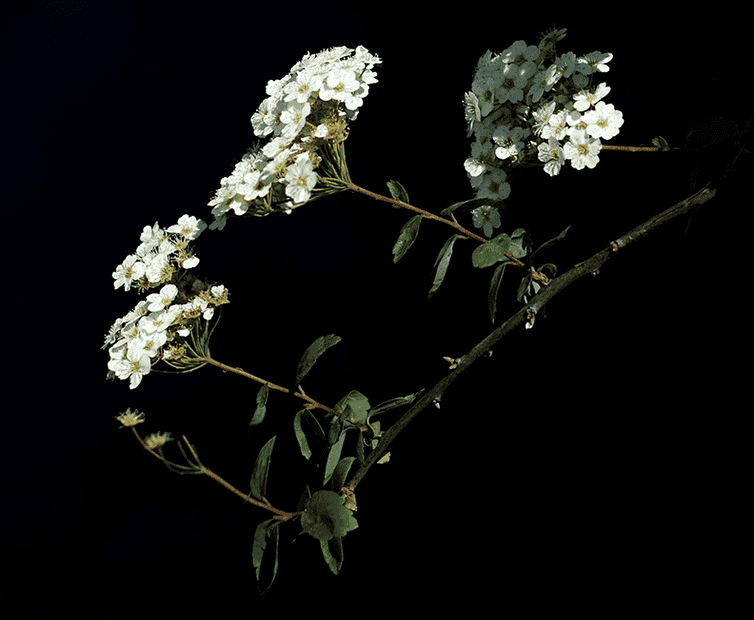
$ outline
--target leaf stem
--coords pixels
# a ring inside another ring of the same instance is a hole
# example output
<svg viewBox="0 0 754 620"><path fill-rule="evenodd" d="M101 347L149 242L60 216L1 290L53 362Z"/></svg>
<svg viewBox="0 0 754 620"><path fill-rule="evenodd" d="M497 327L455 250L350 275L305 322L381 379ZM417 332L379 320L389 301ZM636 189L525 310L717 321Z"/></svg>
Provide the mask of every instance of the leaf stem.
<svg viewBox="0 0 754 620"><path fill-rule="evenodd" d="M307 408L320 408L331 413L333 412L330 408L320 403L303 393L303 389L301 392L292 392L287 388L275 384L265 380L245 371L239 367L232 367L213 359L208 355L201 357L208 363L218 367L225 371L232 372L266 385L271 389L275 389L287 393L291 393L295 396L307 401L312 407Z"/></svg>
<svg viewBox="0 0 754 620"><path fill-rule="evenodd" d="M131 427L132 431L141 445L151 454L162 461L171 468L175 468L175 470L186 470L185 473L193 472L193 473L206 475L246 501L252 504L270 511L276 513L276 519L283 520L287 520L297 515L299 513L292 513L274 508L269 502L264 503L249 497L234 487L214 472L200 464L196 453L193 447L183 435L183 440L189 448L191 452L198 464L190 467L179 465L171 462L148 446L141 437L135 427Z"/></svg>
<svg viewBox="0 0 754 620"><path fill-rule="evenodd" d="M346 186L351 190L368 196L378 200L390 203L395 205L418 213L422 215L426 218L438 221L453 227L460 231L466 236L474 239L483 243L490 241L464 228L454 220L449 220L426 211L402 201L372 192L349 181ZM519 267L525 267L525 264L517 258L510 252L506 252L506 257L515 265Z"/></svg>

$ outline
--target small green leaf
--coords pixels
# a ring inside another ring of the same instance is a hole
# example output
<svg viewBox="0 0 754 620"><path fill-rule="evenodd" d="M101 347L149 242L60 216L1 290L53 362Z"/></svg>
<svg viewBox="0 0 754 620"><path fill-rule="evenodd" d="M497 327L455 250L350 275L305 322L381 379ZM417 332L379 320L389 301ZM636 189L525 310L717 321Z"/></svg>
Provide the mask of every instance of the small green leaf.
<svg viewBox="0 0 754 620"><path fill-rule="evenodd" d="M347 430L342 430L338 441L334 443L331 447L327 458L324 478L323 485L329 481L334 472L337 465L338 465L345 440Z"/></svg>
<svg viewBox="0 0 754 620"><path fill-rule="evenodd" d="M370 410L369 415L370 420L376 415L388 410L412 403L424 390L423 388L417 392L404 397L399 397L385 401Z"/></svg>
<svg viewBox="0 0 754 620"><path fill-rule="evenodd" d="M342 537L334 537L326 541L324 540L320 540L320 544L325 561L331 570L336 575L338 575L343 563L343 552Z"/></svg>
<svg viewBox="0 0 754 620"><path fill-rule="evenodd" d="M392 198L410 204L409 199L407 192L403 186L398 182L390 179L387 183ZM397 205L392 205L395 209L400 209L401 207Z"/></svg>
<svg viewBox="0 0 754 620"><path fill-rule="evenodd" d="M270 588L277 574L278 564L279 531L278 528L279 522L274 519L270 519L260 523L256 528L254 538L252 549L252 559L253 565L256 570L256 577L261 595ZM266 575L261 575L262 567L268 567L272 562L271 575L269 570L265 571ZM262 582L263 577L269 578L269 581L264 584ZM268 539L271 539L272 544L268 544Z"/></svg>
<svg viewBox="0 0 754 620"><path fill-rule="evenodd" d="M334 406L333 410L341 419L349 422L354 420L359 423L363 424L366 420L369 407L369 402L366 396L357 391L352 390L348 395L344 397Z"/></svg>
<svg viewBox="0 0 754 620"><path fill-rule="evenodd" d="M522 279L518 288L517 295L517 301L521 301L524 295L527 291L530 283L532 279L532 274L529 270Z"/></svg>
<svg viewBox="0 0 754 620"><path fill-rule="evenodd" d="M448 265L451 258L454 243L461 236L455 233L446 241L439 254L436 260L433 268L436 268L436 272L433 283L428 295L428 300L438 290L445 277Z"/></svg>
<svg viewBox="0 0 754 620"><path fill-rule="evenodd" d="M250 485L251 485L251 493L257 500L264 501L264 497L266 493L267 482L272 450L276 436L273 436L261 449L255 463L252 473Z"/></svg>
<svg viewBox="0 0 754 620"><path fill-rule="evenodd" d="M669 150L670 148L668 143L663 137L659 136L659 137L652 139L652 144L656 147L660 148L664 150Z"/></svg>
<svg viewBox="0 0 754 620"><path fill-rule="evenodd" d="M472 254L472 262L475 267L480 268L484 268L492 265L502 260L509 260L505 255L509 248L511 239L505 232L487 242L478 246Z"/></svg>
<svg viewBox="0 0 754 620"><path fill-rule="evenodd" d="M397 263L405 254L414 242L418 234L419 226L423 217L420 213L408 220L408 221L402 228L397 241L393 249L394 259L394 263Z"/></svg>
<svg viewBox="0 0 754 620"><path fill-rule="evenodd" d="M309 411L305 409L298 412L294 417L293 425L296 437L303 456L309 461L312 455L311 442L314 442L316 447L324 454L326 453L328 444L325 434L317 418Z"/></svg>
<svg viewBox="0 0 754 620"><path fill-rule="evenodd" d="M569 225L566 229L561 232L558 236L547 241L541 245L531 254L530 263L536 254L543 250L547 249L565 237L568 231L572 227Z"/></svg>
<svg viewBox="0 0 754 620"><path fill-rule="evenodd" d="M307 348L300 361L297 368L295 386L298 387L304 377L324 351L340 342L341 338L331 334L329 335L320 337L311 345Z"/></svg>
<svg viewBox="0 0 754 620"><path fill-rule="evenodd" d="M253 427L259 424L263 421L266 414L266 405L269 392L268 384L264 383L257 394L256 401L256 408L253 416L250 422L250 427Z"/></svg>
<svg viewBox="0 0 754 620"><path fill-rule="evenodd" d="M357 458L350 456L340 460L333 473L330 484L331 484L331 490L339 493L341 488L345 485L348 474L353 463Z"/></svg>
<svg viewBox="0 0 754 620"><path fill-rule="evenodd" d="M497 267L491 279L488 295L488 306L490 313L492 322L494 323L496 311L496 304L500 283L501 283L505 268L509 263L509 261L505 261Z"/></svg>
<svg viewBox="0 0 754 620"><path fill-rule="evenodd" d="M350 509L345 506L345 498L337 493L327 490L321 490L314 493L308 502L300 520L301 526L306 533L321 541L328 541L334 537L342 537L359 526Z"/></svg>
<svg viewBox="0 0 754 620"><path fill-rule="evenodd" d="M514 257L520 259L526 256L527 252L527 230L520 228L515 230L511 237L511 241L509 250Z"/></svg>

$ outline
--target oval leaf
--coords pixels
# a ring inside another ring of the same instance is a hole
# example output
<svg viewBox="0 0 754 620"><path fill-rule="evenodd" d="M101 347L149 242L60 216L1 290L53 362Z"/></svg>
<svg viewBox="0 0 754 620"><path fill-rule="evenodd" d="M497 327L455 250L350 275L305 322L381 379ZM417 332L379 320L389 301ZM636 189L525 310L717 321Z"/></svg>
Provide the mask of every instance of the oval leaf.
<svg viewBox="0 0 754 620"><path fill-rule="evenodd" d="M340 493L340 490L345 484L347 476L353 463L357 458L350 456L342 459L336 467L331 480L331 490Z"/></svg>
<svg viewBox="0 0 754 620"><path fill-rule="evenodd" d="M261 449L255 463L251 478L251 494L258 500L263 501L266 493L267 480L273 446L276 436L273 436Z"/></svg>
<svg viewBox="0 0 754 620"><path fill-rule="evenodd" d="M324 351L340 342L341 338L331 334L329 335L320 337L311 345L307 348L300 361L297 368L295 386L298 387L301 381Z"/></svg>
<svg viewBox="0 0 754 620"><path fill-rule="evenodd" d="M534 256L538 253L550 247L565 237L568 231L572 227L569 225L566 229L561 232L558 236L547 241L542 244L533 252L530 260L533 260Z"/></svg>
<svg viewBox="0 0 754 620"><path fill-rule="evenodd" d="M509 260L504 254L508 251L510 244L510 238L505 232L485 243L479 245L474 251L472 255L472 262L475 267L480 268L484 268L492 265L502 260Z"/></svg>
<svg viewBox="0 0 754 620"><path fill-rule="evenodd" d="M309 461L313 453L311 447L312 442L324 453L327 448L327 440L324 432L317 418L309 411L305 409L300 411L295 415L293 423L296 437L303 456Z"/></svg>
<svg viewBox="0 0 754 620"><path fill-rule="evenodd" d="M428 295L428 299L438 290L446 274L447 268L452 254L454 242L458 239L460 235L454 234L446 241L437 258L434 266L436 269L435 277L431 288Z"/></svg>
<svg viewBox="0 0 754 620"><path fill-rule="evenodd" d="M346 430L342 430L338 441L331 446L327 459L323 485L329 481L335 470L340 460L340 455L342 451L346 436Z"/></svg>
<svg viewBox="0 0 754 620"><path fill-rule="evenodd" d="M266 405L269 392L269 388L267 384L263 384L258 393L256 399L256 408L253 416L250 422L250 427L256 426L262 422L266 414Z"/></svg>
<svg viewBox="0 0 754 620"><path fill-rule="evenodd" d="M260 593L264 593L272 584L276 576L278 567L278 558L279 536L278 526L279 522L274 519L269 519L259 524L256 528L252 550L252 557L253 565L256 570L256 576ZM265 573L263 576L261 571L263 566L265 567Z"/></svg>
<svg viewBox="0 0 754 620"><path fill-rule="evenodd" d="M496 311L496 302L500 285L504 272L505 268L509 263L509 261L505 261L497 267L491 279L490 286L488 293L488 306L490 313L492 322L494 322Z"/></svg>
<svg viewBox="0 0 754 620"><path fill-rule="evenodd" d="M394 259L394 263L397 263L405 254L414 242L418 234L419 226L423 217L420 213L410 219L402 228L397 241L393 249Z"/></svg>
<svg viewBox="0 0 754 620"><path fill-rule="evenodd" d="M333 410L343 420L352 422L365 423L367 416L367 412L369 408L369 402L366 396L357 391L352 390L348 395L344 397L334 406Z"/></svg>
<svg viewBox="0 0 754 620"><path fill-rule="evenodd" d="M409 204L409 198L407 193L405 189L399 182L393 180L387 181L387 184L392 198ZM395 209L400 209L401 207L397 205L392 205Z"/></svg>
<svg viewBox="0 0 754 620"><path fill-rule="evenodd" d="M414 402L417 396L421 394L424 390L424 388L415 393L407 396L391 399L380 404L370 410L369 415L370 420L376 415L385 411L405 405Z"/></svg>

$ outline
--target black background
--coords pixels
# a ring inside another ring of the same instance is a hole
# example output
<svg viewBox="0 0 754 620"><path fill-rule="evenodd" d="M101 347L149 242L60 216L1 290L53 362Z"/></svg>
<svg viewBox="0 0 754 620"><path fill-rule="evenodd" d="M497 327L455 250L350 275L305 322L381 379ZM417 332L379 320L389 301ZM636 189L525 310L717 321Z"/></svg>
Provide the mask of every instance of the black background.
<svg viewBox="0 0 754 620"><path fill-rule="evenodd" d="M578 282L553 301L533 329L513 332L446 391L440 410L425 410L392 445L392 461L371 471L357 490L359 528L346 537L342 575L331 575L313 538L283 536L279 575L271 591L258 601L250 552L255 525L266 516L207 478L174 475L144 451L113 418L129 406L147 414L141 431L186 434L207 466L245 492L258 448L276 434L268 495L273 504L292 510L303 486L291 422L300 401L273 392L266 423L248 432L258 385L208 366L186 377L151 373L135 391L124 381L108 382L103 336L114 320L135 306L137 294L113 290L111 272L137 246L144 225L170 226L185 212L212 221L207 203L254 138L250 122L268 80L282 78L304 54L339 45L364 46L384 61L345 146L352 177L361 186L387 195L386 180L403 183L413 204L433 212L472 196L463 165L469 151L461 105L477 60L488 48L499 52L519 38L534 45L555 16L479 6L418 14L403 4L305 3L177 5L114 2L25 2L1 23L5 81L2 322L5 332L2 556L12 575L0 585L3 606L24 602L29 616L75 609L85 617L110 617L130 610L253 612L255 605L322 605L348 614L402 600L445 600L500 607L634 609L713 605L737 592L739 576L725 567L736 545L734 476L742 460L732 361L746 342L737 309L719 303L741 282L730 254L743 180L733 182L695 216L686 235L682 220L615 256L596 277ZM469 259L472 246L458 242L442 289L427 302L434 260L452 230L425 220L413 249L395 266L390 251L409 214L357 194L340 194L286 215L230 222L223 232L205 231L196 244L200 273L229 287L232 296L211 344L215 358L290 387L299 357L318 336L332 333L342 337L303 382L309 395L330 406L351 390L360 390L374 404L430 387L448 371L442 356L461 356L492 330L485 299L491 270L474 270ZM682 147L691 125L719 112L745 123L747 110L737 106L741 44L731 26L707 15L685 24L633 9L618 18L574 12L562 50L611 52L608 101L624 112L625 125L611 144L648 145L656 135ZM539 244L573 224L567 238L547 256L564 271L690 193L685 154L603 152L595 170L565 169L557 178L532 170L515 178L500 232L525 227ZM498 324L515 311L515 279L510 268L500 296Z"/></svg>

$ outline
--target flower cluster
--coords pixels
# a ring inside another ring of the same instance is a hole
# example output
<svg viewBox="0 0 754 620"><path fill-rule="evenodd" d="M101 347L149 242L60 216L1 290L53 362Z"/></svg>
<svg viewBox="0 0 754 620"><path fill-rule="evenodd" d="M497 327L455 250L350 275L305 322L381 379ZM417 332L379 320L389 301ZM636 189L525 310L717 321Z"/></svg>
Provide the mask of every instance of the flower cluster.
<svg viewBox="0 0 754 620"><path fill-rule="evenodd" d="M478 199L505 200L510 194L509 176L512 169L536 157L549 175L557 175L567 159L575 169L595 168L601 147L600 140L615 137L623 123L622 113L602 100L611 90L603 82L594 88L592 82L595 75L610 70L606 63L612 59L612 55L596 52L577 58L571 51L558 56L554 44L565 36L565 29L549 32L537 47L518 40L502 53L494 55L489 51L479 59L471 89L464 97L465 113L469 136L476 136L469 156L464 165Z"/></svg>
<svg viewBox="0 0 754 620"><path fill-rule="evenodd" d="M199 260L190 249L189 242L195 240L207 226L204 222L184 214L176 224L164 230L157 225L144 227L136 252L125 259L112 274L115 288L123 287L127 291L133 286L141 291L159 287L159 291L148 295L125 316L116 320L107 334L103 348L109 345L108 378L130 379L130 388L134 389L151 369L152 362L161 359L180 359L185 353L185 345L175 340L189 336L192 326L201 318L209 322L214 313L214 308L228 302L228 292L224 286L209 286L186 271L198 264Z"/></svg>
<svg viewBox="0 0 754 620"><path fill-rule="evenodd" d="M235 215L251 214L263 217L274 210L290 211L309 200L317 181L316 169L323 157L316 152L323 146L332 146L345 140L348 134L348 122L356 118L370 85L378 82L373 67L381 62L379 57L372 55L360 45L355 50L345 47L330 48L315 55L307 54L281 80L270 80L266 86L267 97L252 116L251 121L255 135L267 142L263 145L259 144L244 155L230 176L223 178L214 198L208 203L215 218L209 228L221 230L225 226L227 213L232 210Z"/></svg>

